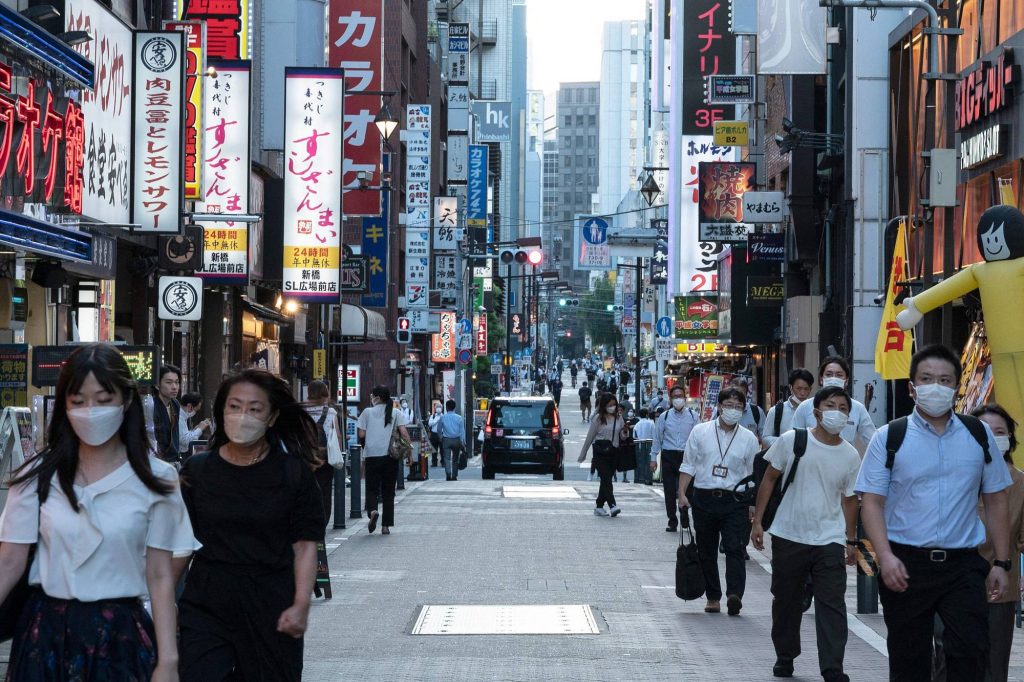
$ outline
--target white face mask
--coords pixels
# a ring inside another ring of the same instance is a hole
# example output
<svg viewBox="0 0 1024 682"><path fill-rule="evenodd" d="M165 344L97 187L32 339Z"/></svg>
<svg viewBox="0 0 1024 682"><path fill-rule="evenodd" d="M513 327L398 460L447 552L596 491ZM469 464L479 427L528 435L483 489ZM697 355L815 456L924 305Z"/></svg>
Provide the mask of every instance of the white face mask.
<svg viewBox="0 0 1024 682"><path fill-rule="evenodd" d="M927 415L933 417L940 417L950 412L956 393L954 389L940 384L925 384L919 386L915 385L916 400L915 401L918 408Z"/></svg>
<svg viewBox="0 0 1024 682"><path fill-rule="evenodd" d="M618 410L617 406L613 405L610 405L606 406L606 412L609 414L615 414Z"/></svg>
<svg viewBox="0 0 1024 682"><path fill-rule="evenodd" d="M721 410L720 415L722 420L726 425L733 426L739 422L743 415L743 410L735 408L725 408Z"/></svg>
<svg viewBox="0 0 1024 682"><path fill-rule="evenodd" d="M224 416L224 426L225 432L231 442L236 444L245 446L253 444L263 437L268 427L267 423L251 415L243 413L232 413Z"/></svg>
<svg viewBox="0 0 1024 682"><path fill-rule="evenodd" d="M848 419L847 415L838 410L826 410L821 412L821 426L832 435L838 435L843 429L847 425Z"/></svg>
<svg viewBox="0 0 1024 682"><path fill-rule="evenodd" d="M673 398L672 401L672 405L675 409L680 410L684 409L685 403L685 398Z"/></svg>
<svg viewBox="0 0 1024 682"><path fill-rule="evenodd" d="M825 377L822 382L822 386L825 388L832 387L845 388L846 383L845 379L838 377Z"/></svg>
<svg viewBox="0 0 1024 682"><path fill-rule="evenodd" d="M635 415L634 414L631 410L627 414L627 418L629 419L633 419Z"/></svg>
<svg viewBox="0 0 1024 682"><path fill-rule="evenodd" d="M1009 436L999 436L995 436L995 440L1000 451L1004 456L1010 449L1010 440Z"/></svg>
<svg viewBox="0 0 1024 682"><path fill-rule="evenodd" d="M75 408L67 411L68 419L75 433L81 441L91 446L98 446L108 442L119 430L124 420L124 406L99 406L95 407Z"/></svg>

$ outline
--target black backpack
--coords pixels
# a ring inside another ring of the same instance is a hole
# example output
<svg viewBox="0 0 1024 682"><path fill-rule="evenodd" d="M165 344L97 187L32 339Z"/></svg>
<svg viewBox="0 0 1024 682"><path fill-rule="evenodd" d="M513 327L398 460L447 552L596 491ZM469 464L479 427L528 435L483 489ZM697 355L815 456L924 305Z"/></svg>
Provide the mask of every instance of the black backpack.
<svg viewBox="0 0 1024 682"><path fill-rule="evenodd" d="M908 417L902 417L890 422L885 445L887 454L885 466L888 470L893 468L896 454L902 445L908 429ZM954 413L967 429L983 450L985 464L989 464L992 460L989 448L988 438L984 425L981 420L973 416Z"/></svg>
<svg viewBox="0 0 1024 682"><path fill-rule="evenodd" d="M776 485L762 515L762 527L765 531L769 529L785 494L794 479L800 460L806 451L808 440L808 430L802 429L794 429L794 459L783 485ZM764 476L770 464L765 458L766 450L760 452L755 456L752 474L739 482L734 488L734 497L738 500L752 505L756 500Z"/></svg>

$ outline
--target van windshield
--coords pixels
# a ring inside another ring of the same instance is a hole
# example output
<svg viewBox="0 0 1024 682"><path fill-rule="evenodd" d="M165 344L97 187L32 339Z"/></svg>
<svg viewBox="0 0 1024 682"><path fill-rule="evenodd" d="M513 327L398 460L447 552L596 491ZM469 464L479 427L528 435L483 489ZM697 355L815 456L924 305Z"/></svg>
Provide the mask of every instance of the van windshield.
<svg viewBox="0 0 1024 682"><path fill-rule="evenodd" d="M505 428L550 428L552 424L552 415L549 409L551 403L526 403L522 404L497 403L493 404L493 426Z"/></svg>

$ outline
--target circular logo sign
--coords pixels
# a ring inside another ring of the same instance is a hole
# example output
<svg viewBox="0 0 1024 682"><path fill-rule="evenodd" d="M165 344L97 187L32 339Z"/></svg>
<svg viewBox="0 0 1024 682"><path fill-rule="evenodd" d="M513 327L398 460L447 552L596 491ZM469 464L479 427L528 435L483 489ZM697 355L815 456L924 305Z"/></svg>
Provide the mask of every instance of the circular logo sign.
<svg viewBox="0 0 1024 682"><path fill-rule="evenodd" d="M184 236L179 235L167 240L164 247L166 256L169 262L182 266L189 263L195 254L195 245L194 241Z"/></svg>
<svg viewBox="0 0 1024 682"><path fill-rule="evenodd" d="M172 314L178 316L185 316L191 313L199 303L199 293L190 281L176 280L171 282L163 292L163 302L166 309Z"/></svg>
<svg viewBox="0 0 1024 682"><path fill-rule="evenodd" d="M585 223L582 230L584 239L588 244L595 245L604 245L607 241L607 237L608 223L602 219L596 218L592 218Z"/></svg>
<svg viewBox="0 0 1024 682"><path fill-rule="evenodd" d="M144 66L155 73L162 73L174 67L177 61L177 50L175 46L169 39L162 37L154 37L144 43L141 53L141 59Z"/></svg>

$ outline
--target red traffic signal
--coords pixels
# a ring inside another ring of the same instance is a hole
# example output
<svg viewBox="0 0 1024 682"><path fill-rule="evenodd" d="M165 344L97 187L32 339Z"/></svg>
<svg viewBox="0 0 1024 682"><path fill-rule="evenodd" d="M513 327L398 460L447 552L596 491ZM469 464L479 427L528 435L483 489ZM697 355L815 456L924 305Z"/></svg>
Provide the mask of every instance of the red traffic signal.
<svg viewBox="0 0 1024 682"><path fill-rule="evenodd" d="M396 338L396 342L400 344L408 344L412 342L411 320L407 317L399 317L397 321Z"/></svg>
<svg viewBox="0 0 1024 682"><path fill-rule="evenodd" d="M537 250L531 250L528 255L528 260L532 265L536 266L541 264L543 260L543 255L541 251Z"/></svg>

